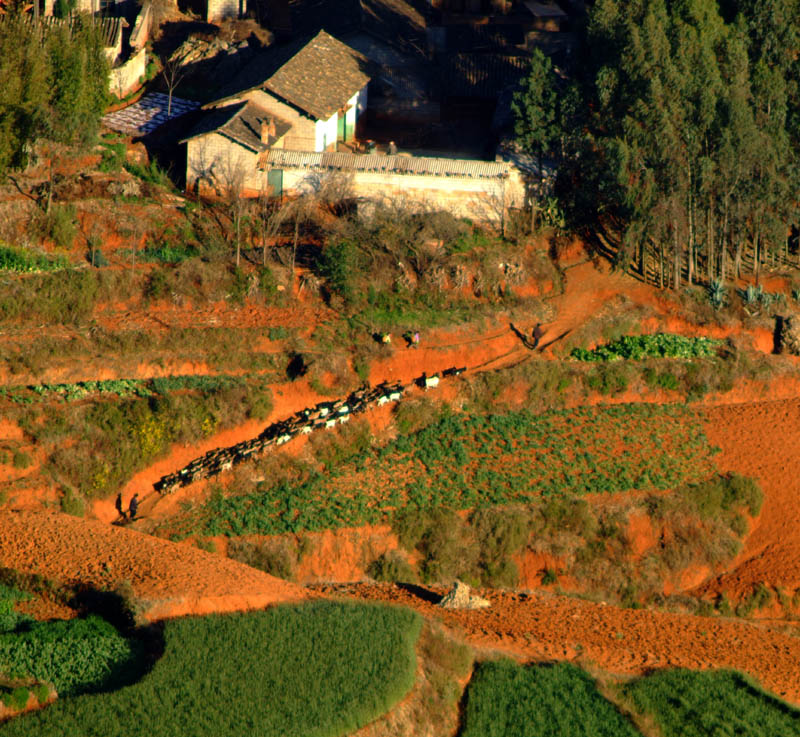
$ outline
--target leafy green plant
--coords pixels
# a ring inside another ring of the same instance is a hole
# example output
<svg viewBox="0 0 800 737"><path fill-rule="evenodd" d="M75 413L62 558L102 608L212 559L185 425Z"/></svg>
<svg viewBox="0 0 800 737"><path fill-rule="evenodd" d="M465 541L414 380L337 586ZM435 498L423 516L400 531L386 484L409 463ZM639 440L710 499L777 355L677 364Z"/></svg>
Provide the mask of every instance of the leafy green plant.
<svg viewBox="0 0 800 737"><path fill-rule="evenodd" d="M0 244L0 270L18 272L31 272L54 271L67 268L69 263L65 257L61 256L53 257L27 249L17 248Z"/></svg>
<svg viewBox="0 0 800 737"><path fill-rule="evenodd" d="M715 356L723 341L702 337L687 337L679 335L659 333L652 335L626 336L592 350L577 348L570 354L573 359L580 361L599 361L644 360L650 358L709 358Z"/></svg>

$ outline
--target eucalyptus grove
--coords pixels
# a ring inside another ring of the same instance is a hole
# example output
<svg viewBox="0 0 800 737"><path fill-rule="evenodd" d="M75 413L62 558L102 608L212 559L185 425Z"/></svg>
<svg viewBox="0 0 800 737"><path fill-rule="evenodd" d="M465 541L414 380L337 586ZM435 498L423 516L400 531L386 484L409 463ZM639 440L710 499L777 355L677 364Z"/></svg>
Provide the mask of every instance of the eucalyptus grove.
<svg viewBox="0 0 800 737"><path fill-rule="evenodd" d="M561 168L562 203L574 217L591 209L592 220L618 235L620 261L661 286L731 278L747 270L758 274L763 264L796 259L789 251L789 233L798 222L800 143L800 99L798 95L800 8L799 0L730 0L722 5L714 0L597 0L588 15L584 38L584 56L573 75L582 105L580 120L560 118L562 138L569 140Z"/></svg>

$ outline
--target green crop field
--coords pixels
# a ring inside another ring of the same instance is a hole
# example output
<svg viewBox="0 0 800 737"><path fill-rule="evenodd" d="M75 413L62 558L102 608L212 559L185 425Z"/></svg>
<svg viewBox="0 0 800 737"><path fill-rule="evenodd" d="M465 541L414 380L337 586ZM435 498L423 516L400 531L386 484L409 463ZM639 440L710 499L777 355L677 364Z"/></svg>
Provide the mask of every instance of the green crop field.
<svg viewBox="0 0 800 737"><path fill-rule="evenodd" d="M16 718L0 726L1 736L38 737L205 737L283 737L332 737L352 732L387 711L408 692L414 682L416 666L415 647L421 624L419 616L409 610L392 607L323 602L275 608L268 611L172 620L164 624L165 651L149 673L134 684L111 692L66 698L41 711Z"/></svg>
<svg viewBox="0 0 800 737"><path fill-rule="evenodd" d="M618 405L534 414L526 411L498 415L470 416L447 413L419 432L398 438L382 449L361 451L350 461L333 465L326 473L313 475L295 483L262 484L254 493L232 496L214 495L205 508L203 521L191 531L210 535L275 534L379 522L394 510L445 508L460 509L523 503L546 496L675 488L689 482L707 479L714 471L712 459L715 449L709 445L697 413L681 405Z"/></svg>
<svg viewBox="0 0 800 737"><path fill-rule="evenodd" d="M592 679L582 670L569 664L562 663L551 666L537 666L523 667L509 660L482 664L477 670L468 688L463 730L459 737L642 737L626 718L608 701L599 694Z"/></svg>
<svg viewBox="0 0 800 737"><path fill-rule="evenodd" d="M734 735L745 735L749 737L795 737L800 734L800 711L792 707L749 683L741 674L729 671L699 672L684 670L672 670L659 673L634 681L622 689L638 711L651 715L657 724L663 737L702 737Z"/></svg>
<svg viewBox="0 0 800 737"><path fill-rule="evenodd" d="M31 622L13 632L0 633L0 674L13 677L26 677L53 684L60 695L66 696L102 688L115 682L133 663L137 656L137 648L107 622L95 616L86 618L48 623Z"/></svg>

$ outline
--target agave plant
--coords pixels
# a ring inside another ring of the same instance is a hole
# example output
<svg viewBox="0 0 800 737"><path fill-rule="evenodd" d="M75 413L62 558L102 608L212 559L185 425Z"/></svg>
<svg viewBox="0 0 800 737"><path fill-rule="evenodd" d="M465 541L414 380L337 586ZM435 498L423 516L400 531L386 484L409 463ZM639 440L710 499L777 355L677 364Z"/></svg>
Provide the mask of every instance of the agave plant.
<svg viewBox="0 0 800 737"><path fill-rule="evenodd" d="M746 305L755 305L763 300L763 287L760 285L757 286L753 285L749 285L741 294L743 300Z"/></svg>
<svg viewBox="0 0 800 737"><path fill-rule="evenodd" d="M714 308L719 309L727 303L727 289L721 279L715 279L712 279L708 287L708 298Z"/></svg>

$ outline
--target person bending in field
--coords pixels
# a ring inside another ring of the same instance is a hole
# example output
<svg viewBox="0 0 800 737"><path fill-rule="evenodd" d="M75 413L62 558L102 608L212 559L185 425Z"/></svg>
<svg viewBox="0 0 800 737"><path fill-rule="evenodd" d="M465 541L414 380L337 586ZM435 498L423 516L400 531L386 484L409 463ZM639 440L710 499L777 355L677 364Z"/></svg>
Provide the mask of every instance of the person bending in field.
<svg viewBox="0 0 800 737"><path fill-rule="evenodd" d="M129 518L132 522L135 518L138 510L139 503L138 496L137 492L132 498L129 505Z"/></svg>
<svg viewBox="0 0 800 737"><path fill-rule="evenodd" d="M117 496L115 502L115 507L118 513L120 518L124 520L127 518L125 511L123 509L122 495L120 491Z"/></svg>

